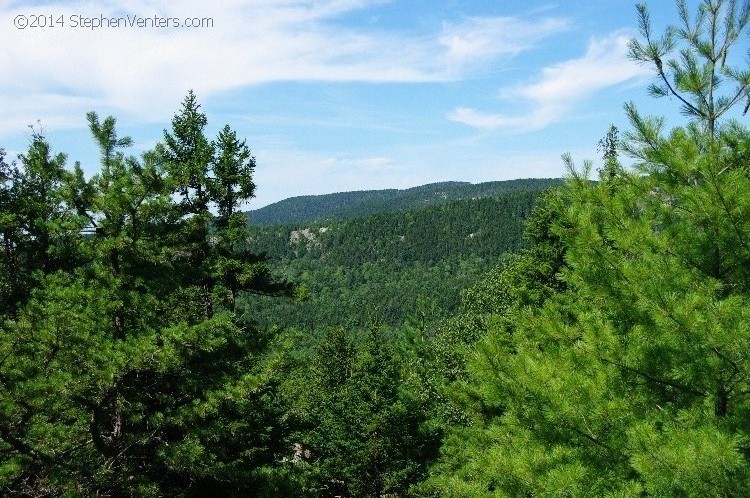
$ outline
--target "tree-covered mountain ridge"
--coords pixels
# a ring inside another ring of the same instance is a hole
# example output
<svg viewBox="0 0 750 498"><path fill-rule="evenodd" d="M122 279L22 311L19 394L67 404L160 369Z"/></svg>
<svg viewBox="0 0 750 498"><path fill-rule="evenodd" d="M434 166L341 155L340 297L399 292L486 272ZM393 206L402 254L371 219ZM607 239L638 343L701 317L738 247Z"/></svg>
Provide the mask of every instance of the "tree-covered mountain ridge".
<svg viewBox="0 0 750 498"><path fill-rule="evenodd" d="M267 226L251 226L251 249L276 261L287 261L300 258L327 260L329 264L352 266L367 262L403 265L419 262L429 265L438 261L477 256L493 260L505 252L518 250L522 245L523 223L530 213L540 192L535 185L528 189L519 189L492 197L470 198L403 211L391 211L339 220L292 222Z"/></svg>
<svg viewBox="0 0 750 498"><path fill-rule="evenodd" d="M247 297L256 324L263 330L275 325L311 331L331 326L365 325L374 312L382 324L397 326L427 310L432 319L457 312L461 290L471 285L496 265L503 254L515 252L525 247L524 225L538 204L544 204L545 193L532 190L518 190L494 197L467 199L405 211L379 213L374 215L335 221L281 224L249 227L249 250L267 257L279 276L301 286L307 299L301 303L262 297Z"/></svg>
<svg viewBox="0 0 750 498"><path fill-rule="evenodd" d="M357 218L385 212L407 211L459 200L493 197L516 191L541 191L553 186L560 186L564 182L560 179L546 179L531 178L477 183L452 181L433 183L405 189L392 189L353 191L318 195L295 196L246 213L251 224L261 226L290 223L319 222Z"/></svg>

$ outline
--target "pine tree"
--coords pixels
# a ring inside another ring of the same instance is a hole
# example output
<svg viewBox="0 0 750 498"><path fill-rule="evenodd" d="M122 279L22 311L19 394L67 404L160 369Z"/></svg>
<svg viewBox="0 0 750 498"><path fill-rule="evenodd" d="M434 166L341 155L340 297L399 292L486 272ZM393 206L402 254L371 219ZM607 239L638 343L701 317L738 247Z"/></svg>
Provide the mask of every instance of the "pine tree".
<svg viewBox="0 0 750 498"><path fill-rule="evenodd" d="M1 227L3 247L2 266L8 270L3 273L3 290L0 296L0 308L7 312L14 311L27 300L31 291L38 283L41 276L64 268L69 269L81 263L76 254L75 232L79 227L80 220L65 202L65 186L70 174L65 168L67 157L63 153L52 154L50 145L41 131L32 129L31 143L27 153L19 156L19 165L6 163L0 158L0 178L2 185L0 199Z"/></svg>
<svg viewBox="0 0 750 498"><path fill-rule="evenodd" d="M653 42L645 6L638 7L644 39L632 42L633 54L654 60L663 86L651 90L656 94L689 95L679 99L692 121L664 135L661 119L643 118L631 104L625 107L634 130L626 134L623 150L638 160L633 171L619 170L612 181L590 182L591 163L577 169L568 157L569 181L562 193L567 207L553 223L553 232L563 241L565 266L560 277L566 288L535 307L518 310L490 329L469 361L464 400L470 424L449 436L431 490L438 496L522 495L603 496L741 496L750 488L750 465L746 449L750 378L748 314L750 186L745 145L750 135L743 126L720 120L745 94L743 73L724 68L726 78L736 77L737 87L726 97L718 96L718 73L728 50L746 25L747 3L737 12L737 2L702 2L695 25L689 22L684 2L677 2L685 29L671 29L663 41ZM659 63L671 46L674 32L689 42L680 62ZM667 67L677 79L666 78Z"/></svg>
<svg viewBox="0 0 750 498"><path fill-rule="evenodd" d="M737 104L746 99L745 113L750 105L750 95L747 90L750 83L750 72L733 66L727 63L729 55L750 21L750 4L745 0L701 0L696 15L692 19L685 0L677 0L677 4L680 24L668 27L661 39L654 36L646 3L637 4L639 27L642 38L634 38L630 43L630 57L638 63L652 63L660 81L649 86L649 93L656 98L674 96L681 104L682 112L700 124L707 135L712 138L716 137L718 121ZM734 83L734 87L722 96L720 89L724 82ZM679 58L666 59L677 49L679 43L685 44L679 51Z"/></svg>
<svg viewBox="0 0 750 498"><path fill-rule="evenodd" d="M71 172L64 169L61 155L51 161L45 142L36 140L22 163L28 175L3 166L3 236L15 234L4 230L8 202L41 201L32 218L40 229L12 247L22 258L45 253L26 301L20 302L16 313L4 313L0 337L0 379L5 394L0 401L0 488L5 494L158 495L200 495L209 492L241 496L277 487L271 476L273 467L288 451L275 390L276 364L264 356L264 345L235 310L234 300L225 299L225 291L285 294L290 287L274 282L261 259L248 252L238 207L252 192L251 169L221 177L229 223L217 229L212 224L211 209L219 203L212 195L209 165L219 161L199 133L191 138L199 145L193 148L174 140L171 157L168 144L135 159L122 153L132 140L118 137L114 117L100 121L96 113L88 113L89 126L101 153L101 172L86 180L79 165ZM188 141L204 124L191 93L183 113L175 117L176 134ZM28 184L55 195L31 200L14 192ZM70 247L78 264L62 264L57 254ZM243 149L222 155L247 164ZM55 180L31 182L25 178Z"/></svg>
<svg viewBox="0 0 750 498"><path fill-rule="evenodd" d="M369 496L378 497L403 494L424 474L426 461L435 448L436 436L426 425L424 405L410 384L403 359L383 330L373 326L361 336L340 328L327 330L317 343L313 354L306 359L307 368L299 368L299 377L292 382L293 396L297 399L299 419L297 438L299 451L297 466L303 473L303 489L307 489L310 496Z"/></svg>

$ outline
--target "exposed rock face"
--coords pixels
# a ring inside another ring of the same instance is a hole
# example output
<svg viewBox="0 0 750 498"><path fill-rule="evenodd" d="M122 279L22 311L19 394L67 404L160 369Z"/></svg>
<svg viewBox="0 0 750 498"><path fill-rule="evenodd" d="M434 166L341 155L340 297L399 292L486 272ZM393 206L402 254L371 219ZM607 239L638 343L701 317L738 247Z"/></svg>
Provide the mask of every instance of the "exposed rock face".
<svg viewBox="0 0 750 498"><path fill-rule="evenodd" d="M291 244L296 244L302 241L303 237L308 245L314 240L314 236L309 228L299 230L294 230L290 233L289 242Z"/></svg>

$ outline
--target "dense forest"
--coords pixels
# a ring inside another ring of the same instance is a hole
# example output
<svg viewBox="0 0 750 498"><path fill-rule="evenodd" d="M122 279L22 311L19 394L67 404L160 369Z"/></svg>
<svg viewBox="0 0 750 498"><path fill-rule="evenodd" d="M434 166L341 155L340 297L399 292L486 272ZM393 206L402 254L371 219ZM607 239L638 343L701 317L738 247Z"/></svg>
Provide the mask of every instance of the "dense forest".
<svg viewBox="0 0 750 498"><path fill-rule="evenodd" d="M540 191L552 186L559 186L563 181L554 179L520 179L505 181L487 182L476 184L464 182L444 182L425 185L402 190L392 189L384 190L345 192L322 195L302 196L286 199L247 213L250 224L262 225L339 220L368 216L386 212L405 211L461 200L494 197L517 190L532 191Z"/></svg>
<svg viewBox="0 0 750 498"><path fill-rule="evenodd" d="M449 315L457 309L461 291L495 266L501 254L519 250L523 245L523 223L532 211L538 193L533 188L550 182L529 180L505 186L504 191L520 189L496 198L469 199L405 212L389 212L344 221L298 225L278 225L251 228L250 247L254 252L266 255L279 279L294 282L303 300L291 301L259 296L247 296L248 317L262 329L277 326L283 328L294 326L312 331L330 326L364 326L376 316L382 324L396 326L413 319L426 320Z"/></svg>
<svg viewBox="0 0 750 498"><path fill-rule="evenodd" d="M304 497L747 496L750 486L750 131L740 121L750 105L750 70L730 65L750 19L749 3L703 0L696 14L678 1L679 24L662 34L653 33L645 5L638 6L640 35L630 42L630 57L656 69L650 93L680 107L686 122L674 128L626 103L629 130L610 128L598 143L602 160L578 165L565 154L565 182L496 184L481 196L466 184L444 184L417 189L331 196L319 210L298 211L299 198L254 226L241 208L254 192L255 160L247 143L227 124L214 139L206 136L207 117L191 91L154 148L135 158L114 117L85 116L101 159L97 174L88 176L36 130L26 152L13 159L0 152L0 491L7 496L299 496Z"/></svg>

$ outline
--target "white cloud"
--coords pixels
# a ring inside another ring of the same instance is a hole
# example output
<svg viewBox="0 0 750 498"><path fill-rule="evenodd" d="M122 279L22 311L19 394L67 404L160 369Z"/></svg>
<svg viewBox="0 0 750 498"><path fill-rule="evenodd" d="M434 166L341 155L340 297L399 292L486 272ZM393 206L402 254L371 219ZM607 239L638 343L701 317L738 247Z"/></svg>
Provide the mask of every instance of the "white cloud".
<svg viewBox="0 0 750 498"><path fill-rule="evenodd" d="M551 104L542 106L538 106L527 114L519 115L512 115L485 113L472 108L459 107L449 113L448 118L453 121L467 125L476 128L486 130L490 130L502 128L509 129L514 129L520 131L527 131L535 129L540 129L556 119L561 113L560 106L556 107Z"/></svg>
<svg viewBox="0 0 750 498"><path fill-rule="evenodd" d="M522 102L527 108L527 112L519 114L503 113L488 113L470 108L456 108L447 116L450 120L483 130L507 129L519 132L538 130L565 118L570 110L580 101L600 90L650 75L651 71L627 59L627 44L630 37L626 32L620 31L601 39L591 39L585 56L566 61L544 68L536 81L503 89L501 94L509 102Z"/></svg>
<svg viewBox="0 0 750 498"><path fill-rule="evenodd" d="M47 123L64 123L68 116L81 116L94 105L97 109L150 121L162 121L175 110L181 98L192 87L202 99L211 94L249 85L281 81L426 82L460 78L476 64L515 56L543 37L564 29L567 23L558 19L543 19L533 23L505 17L471 18L458 23L436 26L433 34L413 36L398 32L349 27L342 19L353 10L375 6L385 0L258 0L251 2L231 0L209 4L203 1L109 0L94 4L88 1L66 2L60 0L44 3L16 2L0 4L0 18L9 22L18 15L47 14L56 22L61 16L66 26L0 30L0 108L15 110L0 117L0 135L40 118ZM151 28L75 28L71 24L76 14L92 18L132 16L174 18L213 18L214 27L201 29Z"/></svg>
<svg viewBox="0 0 750 498"><path fill-rule="evenodd" d="M469 63L491 60L499 55L510 56L516 56L529 49L542 38L561 32L569 28L569 23L566 19L553 18L538 20L533 22L511 17L486 17L482 18L470 18L459 24L445 24L439 41L446 49L445 58L449 66L458 69Z"/></svg>

